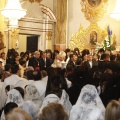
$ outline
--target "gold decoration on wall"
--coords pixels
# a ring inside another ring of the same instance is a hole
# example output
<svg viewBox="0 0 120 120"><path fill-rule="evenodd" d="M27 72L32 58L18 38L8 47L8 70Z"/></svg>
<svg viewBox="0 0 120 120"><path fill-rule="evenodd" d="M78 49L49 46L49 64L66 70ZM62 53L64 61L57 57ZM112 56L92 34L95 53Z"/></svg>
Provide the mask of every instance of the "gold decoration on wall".
<svg viewBox="0 0 120 120"><path fill-rule="evenodd" d="M19 29L12 29L12 33L11 36L13 40L14 40L18 39L19 35Z"/></svg>
<svg viewBox="0 0 120 120"><path fill-rule="evenodd" d="M79 30L76 34L72 34L70 42L68 46L69 48L73 50L74 48L78 47L80 51L81 51L86 48L88 49L95 48L97 43L101 43L105 38L107 35L107 25L106 27L103 31L97 24L90 24L90 25L87 29L83 29L83 27L81 24ZM94 42L91 42L92 41Z"/></svg>
<svg viewBox="0 0 120 120"><path fill-rule="evenodd" d="M50 31L46 33L46 40L52 40L53 33L54 32Z"/></svg>
<svg viewBox="0 0 120 120"><path fill-rule="evenodd" d="M107 10L108 0L81 0L80 5L81 3L82 10L81 8L82 12L84 12L86 19L92 23L95 23L99 21L103 18L104 12L105 14Z"/></svg>

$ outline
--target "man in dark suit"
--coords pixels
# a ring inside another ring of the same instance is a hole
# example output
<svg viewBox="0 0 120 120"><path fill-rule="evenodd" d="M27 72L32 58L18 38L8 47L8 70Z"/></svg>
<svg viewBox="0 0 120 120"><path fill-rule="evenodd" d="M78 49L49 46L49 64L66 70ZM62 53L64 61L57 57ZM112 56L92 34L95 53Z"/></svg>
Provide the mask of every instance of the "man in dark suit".
<svg viewBox="0 0 120 120"><path fill-rule="evenodd" d="M76 66L76 62L78 58L77 54L75 53L74 53L70 55L70 59L68 63L69 65L70 63L73 67L74 69Z"/></svg>
<svg viewBox="0 0 120 120"><path fill-rule="evenodd" d="M104 71L104 70L108 69L110 66L110 55L105 53L104 52L101 56L101 58L98 62L98 68L102 70L103 73Z"/></svg>
<svg viewBox="0 0 120 120"><path fill-rule="evenodd" d="M98 65L98 62L94 60L93 61L93 56L92 55L88 55L88 60L83 63L87 71L91 68L93 68L93 67Z"/></svg>
<svg viewBox="0 0 120 120"><path fill-rule="evenodd" d="M112 54L111 56L110 54L110 60L109 69L110 69L114 72L118 72L120 69L120 63L116 62L117 58L117 56Z"/></svg>
<svg viewBox="0 0 120 120"><path fill-rule="evenodd" d="M52 63L51 64L51 60L46 57L46 52L43 52L42 55L41 59L40 57L41 66L41 70L46 70L50 67Z"/></svg>
<svg viewBox="0 0 120 120"><path fill-rule="evenodd" d="M40 56L40 52L39 51L35 51L34 56L35 57L30 58L28 64L28 66L32 66L35 70L41 70Z"/></svg>

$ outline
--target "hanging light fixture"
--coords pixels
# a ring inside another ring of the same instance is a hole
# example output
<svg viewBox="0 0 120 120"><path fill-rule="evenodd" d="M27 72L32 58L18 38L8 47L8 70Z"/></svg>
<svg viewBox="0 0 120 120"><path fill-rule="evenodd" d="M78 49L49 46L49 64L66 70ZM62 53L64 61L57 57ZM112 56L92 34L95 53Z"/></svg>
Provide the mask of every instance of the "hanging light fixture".
<svg viewBox="0 0 120 120"><path fill-rule="evenodd" d="M7 18L8 18L10 22L8 23L11 24L13 26L19 25L18 24L18 20L26 15L26 10L22 8L20 3L19 0L8 0L6 5L4 9L1 10L1 14L3 15Z"/></svg>
<svg viewBox="0 0 120 120"><path fill-rule="evenodd" d="M120 20L120 0L116 0L116 4L114 10L110 15L110 17L114 18L115 19Z"/></svg>

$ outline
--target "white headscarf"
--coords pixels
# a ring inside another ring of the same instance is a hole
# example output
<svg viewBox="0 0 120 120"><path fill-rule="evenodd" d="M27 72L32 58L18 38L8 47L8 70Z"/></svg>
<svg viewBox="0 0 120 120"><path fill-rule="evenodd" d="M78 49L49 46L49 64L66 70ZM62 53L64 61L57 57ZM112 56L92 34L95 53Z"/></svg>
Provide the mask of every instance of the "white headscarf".
<svg viewBox="0 0 120 120"><path fill-rule="evenodd" d="M40 95L37 89L34 85L31 84L27 86L26 89L26 93L27 99L25 100L31 100L32 101L40 108L42 104L43 100Z"/></svg>
<svg viewBox="0 0 120 120"><path fill-rule="evenodd" d="M5 90L5 86L6 86L4 82L0 82L0 109L2 109L4 107L7 97Z"/></svg>
<svg viewBox="0 0 120 120"><path fill-rule="evenodd" d="M19 107L26 111L30 116L31 116L32 120L37 120L38 118L38 112L39 110L35 104L31 101L26 101L19 106Z"/></svg>
<svg viewBox="0 0 120 120"><path fill-rule="evenodd" d="M76 103L72 108L72 109L70 113L70 120L104 120L104 116L105 110L104 106L99 96L95 87L91 85L87 85L83 87L81 91L80 95Z"/></svg>
<svg viewBox="0 0 120 120"><path fill-rule="evenodd" d="M19 105L20 104L22 104L24 100L23 99L19 91L15 89L13 89L8 92L8 97L6 103L6 104L10 102L13 102Z"/></svg>
<svg viewBox="0 0 120 120"><path fill-rule="evenodd" d="M56 95L54 94L50 94L48 95L44 98L43 103L40 109L40 113L41 113L43 108L45 107L50 103L59 103L60 102L60 98Z"/></svg>
<svg viewBox="0 0 120 120"><path fill-rule="evenodd" d="M67 113L69 114L72 107L71 103L70 103L68 94L64 91L66 90L63 90L62 93L62 95L60 99L57 95L53 94L50 94L45 97L43 101L42 108L41 106L40 112L41 114L42 109L50 103L58 103L62 105L63 105L64 108Z"/></svg>

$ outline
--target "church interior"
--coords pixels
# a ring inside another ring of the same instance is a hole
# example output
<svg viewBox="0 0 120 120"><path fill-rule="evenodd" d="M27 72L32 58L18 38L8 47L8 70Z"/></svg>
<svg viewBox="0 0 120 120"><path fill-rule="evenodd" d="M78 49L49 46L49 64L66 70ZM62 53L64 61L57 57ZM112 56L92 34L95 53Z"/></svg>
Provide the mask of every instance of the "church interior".
<svg viewBox="0 0 120 120"><path fill-rule="evenodd" d="M120 12L118 5L117 0L112 1L108 0L72 0L49 0L51 1L45 0L20 0L21 9L25 9L25 15L20 18L21 19L16 18L12 19L13 18L8 18L6 17L2 14L7 2L7 0L1 0L0 3L1 14L0 15L0 23L1 41L2 39L1 46L1 51L7 52L7 50L13 48L17 49L18 53L23 52L29 49L38 49L43 50L47 49L56 50L64 50L67 48L73 49L77 47L79 50L83 50L85 48L92 49L90 48L95 48L99 47L108 35L107 29L108 25L111 31L112 31L111 38L111 44L114 44L115 49L118 51L120 50L120 26L119 15L115 15L118 17L111 17L112 13L116 14L116 13ZM9 4L13 4L11 0L9 0ZM36 38L36 42L30 41L30 39L35 41ZM33 46L32 48L29 46ZM7 13L10 14L12 13Z"/></svg>
<svg viewBox="0 0 120 120"><path fill-rule="evenodd" d="M120 0L0 0L0 120L120 120Z"/></svg>

